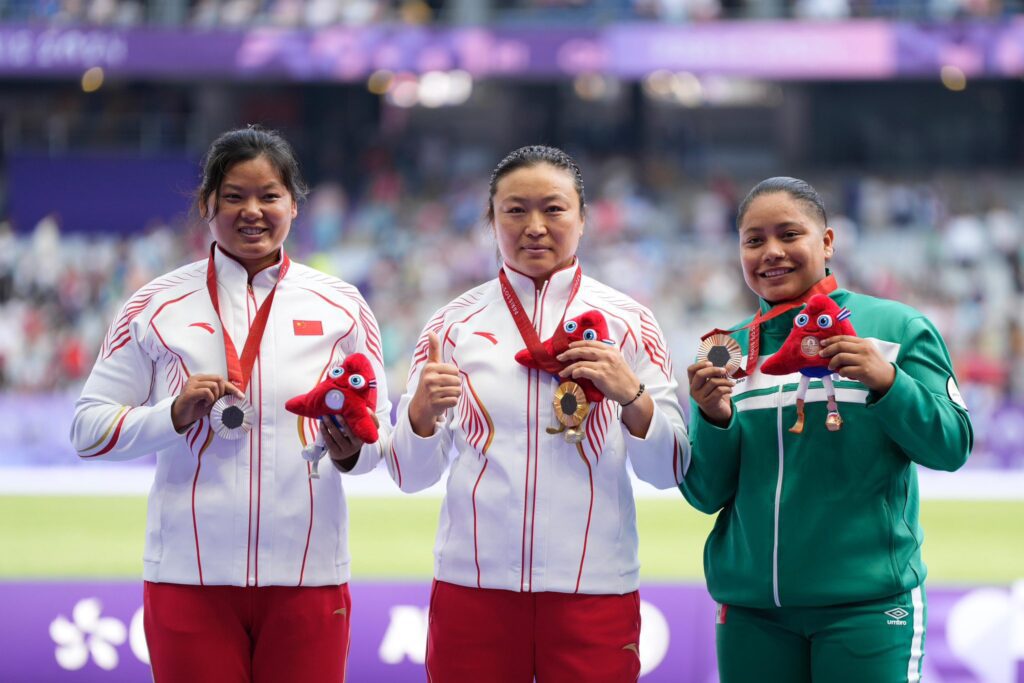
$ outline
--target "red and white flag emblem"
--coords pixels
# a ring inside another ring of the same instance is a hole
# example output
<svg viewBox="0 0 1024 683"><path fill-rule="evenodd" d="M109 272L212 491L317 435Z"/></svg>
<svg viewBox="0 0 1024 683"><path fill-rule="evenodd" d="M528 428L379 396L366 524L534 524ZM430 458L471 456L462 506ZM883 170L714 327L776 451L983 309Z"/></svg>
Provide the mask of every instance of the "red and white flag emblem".
<svg viewBox="0 0 1024 683"><path fill-rule="evenodd" d="M318 320L293 320L293 331L296 336L323 336L323 331L322 322Z"/></svg>

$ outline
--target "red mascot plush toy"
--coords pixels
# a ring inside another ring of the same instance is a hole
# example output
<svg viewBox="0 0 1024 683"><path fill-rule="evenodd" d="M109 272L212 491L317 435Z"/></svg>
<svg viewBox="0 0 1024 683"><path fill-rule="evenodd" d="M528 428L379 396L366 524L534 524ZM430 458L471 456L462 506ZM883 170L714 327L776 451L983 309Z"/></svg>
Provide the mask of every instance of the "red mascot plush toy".
<svg viewBox="0 0 1024 683"><path fill-rule="evenodd" d="M532 369L543 370L557 376L559 372L572 363L557 361L557 356L567 350L573 341L599 341L613 346L615 342L609 338L607 322L602 314L595 310L589 310L574 318L564 322L551 338L542 342L542 347L549 357L540 359L534 357L528 348L517 353L515 359L519 364ZM563 381L556 392L553 405L560 426L546 429L550 434L560 433L568 429L565 437L568 442L577 443L583 439L583 432L579 427L589 414L590 404L597 404L605 397L590 379L582 378L578 380Z"/></svg>
<svg viewBox="0 0 1024 683"><path fill-rule="evenodd" d="M301 416L316 419L330 417L339 428L348 430L365 443L374 443L379 439L378 427L372 416L376 408L376 378L370 362L363 354L355 353L346 357L342 362L331 367L323 381L308 393L291 398L285 404L286 410ZM318 431L315 441L303 449L303 458L312 463L310 478L319 478L318 463L327 450L322 433ZM342 416L344 424L340 423L336 416Z"/></svg>
<svg viewBox="0 0 1024 683"><path fill-rule="evenodd" d="M809 299L805 308L794 319L794 327L780 349L762 365L761 370L766 375L786 375L797 371L801 374L797 395L797 421L788 431L799 434L804 430L804 398L811 378L820 378L825 386L828 405L826 426L829 431L838 431L843 424L835 397L835 390L828 365L830 360L819 355L822 341L833 336L844 335L857 336L853 326L849 319L851 313L824 294L816 294Z"/></svg>

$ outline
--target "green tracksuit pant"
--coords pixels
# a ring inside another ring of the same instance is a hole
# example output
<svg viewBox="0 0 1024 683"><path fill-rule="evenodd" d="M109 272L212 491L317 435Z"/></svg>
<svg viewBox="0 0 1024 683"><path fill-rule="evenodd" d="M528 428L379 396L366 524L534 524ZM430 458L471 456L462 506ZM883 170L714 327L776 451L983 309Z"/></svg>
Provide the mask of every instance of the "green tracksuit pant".
<svg viewBox="0 0 1024 683"><path fill-rule="evenodd" d="M716 621L716 638L720 683L913 683L920 680L925 635L926 605L923 586L908 592L877 600L825 607L750 608L720 604Z"/></svg>

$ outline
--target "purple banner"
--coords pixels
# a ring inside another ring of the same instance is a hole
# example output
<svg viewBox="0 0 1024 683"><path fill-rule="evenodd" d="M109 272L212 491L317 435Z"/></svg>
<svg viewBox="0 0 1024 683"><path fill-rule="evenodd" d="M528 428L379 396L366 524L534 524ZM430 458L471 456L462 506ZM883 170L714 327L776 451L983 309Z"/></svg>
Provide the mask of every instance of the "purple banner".
<svg viewBox="0 0 1024 683"><path fill-rule="evenodd" d="M0 667L2 680L105 682L149 680L148 657L142 625L142 589L140 583L24 583L0 583L0 642L4 643L5 658ZM929 589L924 679L932 683L1024 683L1024 581L1011 589L996 587ZM422 681L429 584L353 583L353 624L348 679L384 683ZM653 585L641 589L643 630L640 645L643 683L713 683L717 682L714 642L715 606L701 586Z"/></svg>
<svg viewBox="0 0 1024 683"><path fill-rule="evenodd" d="M597 30L554 30L532 29L498 31L473 28L435 29L378 26L357 28L337 27L314 31L268 28L257 28L245 31L76 28L5 27L0 27L0 76L80 76L87 69L98 66L111 75L163 78L210 77L253 78L278 77L289 80L359 81L379 69L417 73L461 69L475 76L504 75L556 75L588 70L593 60L584 60L585 70L578 67L579 53L603 48Z"/></svg>
<svg viewBox="0 0 1024 683"><path fill-rule="evenodd" d="M10 216L19 232L29 232L45 215L55 216L63 232L137 234L140 226L149 226L162 221L169 223L184 216L189 209L191 192L199 180L197 160L183 156L139 157L92 154L60 157L10 155L7 159L7 172ZM55 187L63 188L61 192L54 192Z"/></svg>
<svg viewBox="0 0 1024 683"><path fill-rule="evenodd" d="M873 20L829 22L773 21L729 21L684 25L632 23L580 29L531 27L499 28L424 28L403 26L333 27L316 31L257 27L246 31L180 29L0 26L0 76L77 77L93 66L113 75L151 78L279 78L291 80L358 82L379 69L417 73L462 69L476 77L493 76L557 77L597 71L633 79L660 69L780 79L885 79L902 76L936 77L942 65L958 66L966 75L1015 76L1024 73L1024 18L1001 21L927 24Z"/></svg>
<svg viewBox="0 0 1024 683"><path fill-rule="evenodd" d="M681 27L668 25L646 25L624 26L608 32L606 41L610 47L611 59L608 64L613 72L624 76L641 77L656 69L693 72L699 74L717 74L785 79L887 79L899 74L894 45L895 35L892 25L881 21L815 23L811 22L729 22Z"/></svg>

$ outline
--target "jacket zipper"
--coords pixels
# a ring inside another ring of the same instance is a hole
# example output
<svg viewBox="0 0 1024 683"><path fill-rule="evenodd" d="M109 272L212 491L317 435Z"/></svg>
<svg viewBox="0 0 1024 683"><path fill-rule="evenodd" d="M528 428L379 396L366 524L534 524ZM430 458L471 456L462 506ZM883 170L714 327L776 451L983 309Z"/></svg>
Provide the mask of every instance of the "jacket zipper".
<svg viewBox="0 0 1024 683"><path fill-rule="evenodd" d="M534 478L539 460L539 455L534 448L531 452L530 440L534 438L532 432L527 431L527 476L524 494L527 511L523 542L525 547L526 539L530 537L529 551L523 555L523 573L521 577L521 590L532 593L532 568L533 554L532 540L534 532L534 510L536 493L530 479L530 455L532 451ZM532 322L535 328L543 316L539 312L549 282L547 280L539 291L535 289L535 296L534 313ZM534 405L532 419L534 430L539 430L540 409L538 405ZM529 370L535 382L540 383L541 379L541 371ZM528 392L536 391L530 383ZM539 335L542 330L537 330ZM536 441L539 447L539 439Z"/></svg>
<svg viewBox="0 0 1024 683"><path fill-rule="evenodd" d="M249 475L250 479L250 491L256 492L256 496L250 496L249 511L250 527L249 531L247 564L248 570L246 586L257 585L258 539L259 515L259 507L258 503L260 479L259 467L255 468L250 467ZM257 309L254 290L250 282L247 287L248 293L247 312L251 328L252 316L249 302ZM260 439L258 425L254 425L254 430ZM253 454L250 449L250 463Z"/></svg>
<svg viewBox="0 0 1024 683"><path fill-rule="evenodd" d="M777 396L777 438L778 460L778 474L775 498L774 521L773 563L772 570L773 596L775 607L781 607L779 588L779 569L778 564L779 542L780 509L784 470L783 418L783 386L780 384Z"/></svg>

